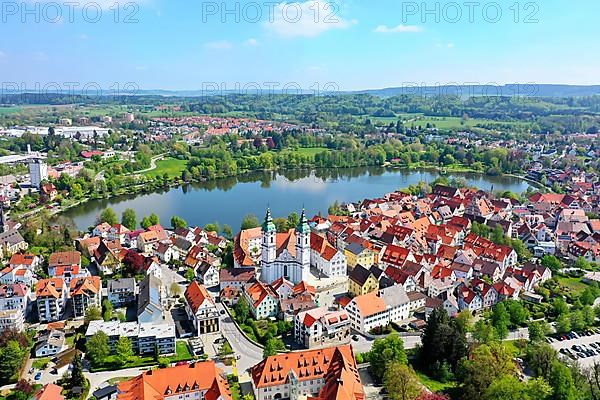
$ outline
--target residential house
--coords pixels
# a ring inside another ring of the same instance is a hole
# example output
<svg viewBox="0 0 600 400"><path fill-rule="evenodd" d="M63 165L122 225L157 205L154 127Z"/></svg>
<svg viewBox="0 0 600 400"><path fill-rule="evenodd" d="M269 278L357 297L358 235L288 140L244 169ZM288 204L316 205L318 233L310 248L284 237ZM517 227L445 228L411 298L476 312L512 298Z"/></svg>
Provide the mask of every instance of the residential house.
<svg viewBox="0 0 600 400"><path fill-rule="evenodd" d="M196 274L202 282L206 287L211 287L219 285L219 279L220 275L219 268L205 261L200 263L196 270Z"/></svg>
<svg viewBox="0 0 600 400"><path fill-rule="evenodd" d="M279 312L279 303L277 294L272 290L270 286L262 282L258 281L245 288L244 297L250 308L252 315L257 319L262 319L270 317L276 317Z"/></svg>
<svg viewBox="0 0 600 400"><path fill-rule="evenodd" d="M345 255L330 244L325 237L311 232L311 237L310 241L311 247L311 251L310 255L311 261L311 266L315 267L320 272L328 277L341 277L347 275L347 261Z"/></svg>
<svg viewBox="0 0 600 400"><path fill-rule="evenodd" d="M19 232L15 229L9 229L3 232L0 232L0 258L9 257L19 252L26 251L29 245L23 238Z"/></svg>
<svg viewBox="0 0 600 400"><path fill-rule="evenodd" d="M346 256L347 264L347 269L351 270L357 265L369 266L375 264L375 252L369 249L358 243L353 242L346 246L344 250L344 255Z"/></svg>
<svg viewBox="0 0 600 400"><path fill-rule="evenodd" d="M74 278L70 283L70 297L72 300L74 314L75 318L85 317L85 314L89 307L96 307L101 308L102 292L102 282L99 276L86 277Z"/></svg>
<svg viewBox="0 0 600 400"><path fill-rule="evenodd" d="M172 323L150 323L128 322L95 320L90 322L86 331L86 340L88 340L95 334L100 331L104 332L108 337L109 345L113 353L120 337L126 337L131 341L133 350L140 355L152 355L158 353L160 355L171 355L176 353L176 340L175 325Z"/></svg>
<svg viewBox="0 0 600 400"><path fill-rule="evenodd" d="M227 287L235 288L239 290L243 290L246 285L251 282L255 281L255 267L249 268L224 268L219 270L219 282L221 291Z"/></svg>
<svg viewBox="0 0 600 400"><path fill-rule="evenodd" d="M410 311L410 300L402 287L398 285L361 295L354 298L348 303L345 309L350 317L352 328L360 332L367 333L376 328L384 327L393 322L397 323L408 318Z"/></svg>
<svg viewBox="0 0 600 400"><path fill-rule="evenodd" d="M70 283L71 279L81 277L89 276L89 271L86 269L81 267L81 253L78 251L68 251L64 252L56 252L50 255L48 263L48 273L50 277L62 278L68 286Z"/></svg>
<svg viewBox="0 0 600 400"><path fill-rule="evenodd" d="M60 278L50 278L38 281L36 287L36 300L39 318L40 322L47 322L56 321L61 319L65 309L68 293L68 289L64 280Z"/></svg>
<svg viewBox="0 0 600 400"><path fill-rule="evenodd" d="M350 320L346 311L342 310L332 311L324 307L321 307L299 312L294 319L294 337L296 342L309 349L314 347L330 345L336 345L346 343L350 341Z"/></svg>
<svg viewBox="0 0 600 400"><path fill-rule="evenodd" d="M377 278L370 269L368 269L359 264L350 271L349 276L349 293L352 297L363 295L376 290L379 288L379 282Z"/></svg>
<svg viewBox="0 0 600 400"><path fill-rule="evenodd" d="M107 296L109 301L116 307L121 307L126 306L134 302L138 293L137 284L135 278L121 278L117 279L108 280L107 285Z"/></svg>
<svg viewBox="0 0 600 400"><path fill-rule="evenodd" d="M36 357L44 357L56 355L66 349L66 340L64 331L60 330L52 330L47 333L41 336L40 339L36 345L34 351Z"/></svg>
<svg viewBox="0 0 600 400"><path fill-rule="evenodd" d="M187 288L184 295L186 302L186 310L188 314L193 321L197 335L218 332L219 330L219 313L214 300L204 286L195 281L193 281Z"/></svg>

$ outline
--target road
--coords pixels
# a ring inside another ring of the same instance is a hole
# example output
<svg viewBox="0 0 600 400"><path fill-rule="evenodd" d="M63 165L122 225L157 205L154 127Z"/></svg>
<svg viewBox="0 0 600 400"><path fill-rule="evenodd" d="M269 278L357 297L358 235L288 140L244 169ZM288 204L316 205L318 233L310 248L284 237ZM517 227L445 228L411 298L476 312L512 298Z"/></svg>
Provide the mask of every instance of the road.
<svg viewBox="0 0 600 400"><path fill-rule="evenodd" d="M240 374L247 369L262 361L263 357L263 349L250 341L242 334L225 309L222 303L217 303L218 311L225 310L225 315L221 315L220 324L220 330L223 335L229 342L234 352L240 358L237 362L237 368Z"/></svg>
<svg viewBox="0 0 600 400"><path fill-rule="evenodd" d="M150 163L150 167L142 170L132 172L130 175L137 174L141 174L155 169L156 167L156 161L160 160L160 159L164 158L165 154L161 154L151 158Z"/></svg>
<svg viewBox="0 0 600 400"><path fill-rule="evenodd" d="M95 391L100 388L106 386L105 382L113 378L121 378L134 377L139 375L145 371L153 367L142 367L140 368L135 368L123 369L115 371L108 371L92 373L88 372L85 372L85 375L88 379L90 383L90 395Z"/></svg>

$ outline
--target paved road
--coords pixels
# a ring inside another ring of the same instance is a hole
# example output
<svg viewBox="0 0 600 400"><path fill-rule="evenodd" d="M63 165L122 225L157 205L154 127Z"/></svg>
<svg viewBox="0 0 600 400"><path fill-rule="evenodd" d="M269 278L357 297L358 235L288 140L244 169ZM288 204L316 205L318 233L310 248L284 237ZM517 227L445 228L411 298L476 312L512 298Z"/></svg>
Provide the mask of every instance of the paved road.
<svg viewBox="0 0 600 400"><path fill-rule="evenodd" d="M141 368L135 368L123 369L115 371L109 371L92 373L90 372L85 372L85 375L88 379L90 383L90 395L96 390L102 387L106 386L105 382L113 378L121 378L134 377L142 373L147 370L153 367L143 367Z"/></svg>
<svg viewBox="0 0 600 400"><path fill-rule="evenodd" d="M226 313L225 315L221 315L220 324L220 331L229 342L231 345L235 355L239 356L239 360L237 362L237 368L239 374L258 363L263 359L263 349L259 347L247 339L239 330L236 325L232 320L230 316ZM225 309L222 303L217 303L217 307L220 312Z"/></svg>

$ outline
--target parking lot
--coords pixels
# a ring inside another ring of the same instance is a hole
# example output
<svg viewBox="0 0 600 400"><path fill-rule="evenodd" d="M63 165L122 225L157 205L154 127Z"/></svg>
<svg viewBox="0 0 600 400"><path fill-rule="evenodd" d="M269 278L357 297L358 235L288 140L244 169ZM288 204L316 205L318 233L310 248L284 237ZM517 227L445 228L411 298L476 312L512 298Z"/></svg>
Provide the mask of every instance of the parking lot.
<svg viewBox="0 0 600 400"><path fill-rule="evenodd" d="M581 366L586 368L592 366L596 362L600 362L600 330L596 330L587 334L585 333L573 333L563 336L568 336L565 340L555 339L551 339L551 345L565 357L576 360Z"/></svg>

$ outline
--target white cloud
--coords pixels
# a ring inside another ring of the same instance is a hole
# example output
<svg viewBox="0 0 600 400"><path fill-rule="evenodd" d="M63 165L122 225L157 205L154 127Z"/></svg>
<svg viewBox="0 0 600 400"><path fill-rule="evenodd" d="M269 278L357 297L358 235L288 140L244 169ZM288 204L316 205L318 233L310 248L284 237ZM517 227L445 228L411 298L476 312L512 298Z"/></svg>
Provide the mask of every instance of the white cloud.
<svg viewBox="0 0 600 400"><path fill-rule="evenodd" d="M270 20L265 22L264 26L269 30L280 36L288 38L299 37L315 37L327 31L337 29L345 29L358 22L355 20L346 20L339 15L339 6L335 3L331 3L319 0L308 0L304 2L298 2L280 3L274 7Z"/></svg>
<svg viewBox="0 0 600 400"><path fill-rule="evenodd" d="M455 44L454 46L454 43L449 43L445 46L448 48L454 48Z"/></svg>
<svg viewBox="0 0 600 400"><path fill-rule="evenodd" d="M258 41L254 38L250 38L244 42L247 46L256 46L258 45Z"/></svg>
<svg viewBox="0 0 600 400"><path fill-rule="evenodd" d="M389 27L385 25L380 25L375 28L374 32L381 33L413 33L422 32L423 28L419 26L413 25L405 25L401 24L394 27Z"/></svg>
<svg viewBox="0 0 600 400"><path fill-rule="evenodd" d="M210 49L220 49L222 50L227 49L231 49L233 46L231 42L224 40L220 40L222 41L218 41L208 42L204 44L204 47Z"/></svg>

